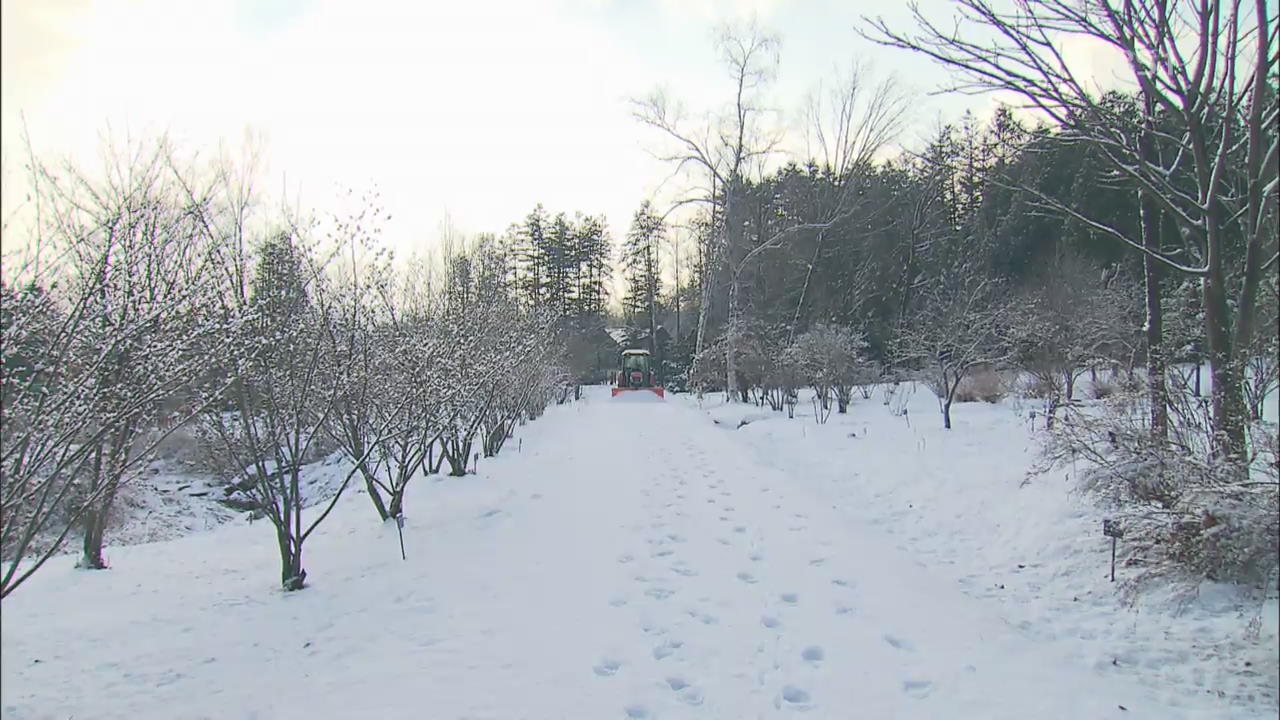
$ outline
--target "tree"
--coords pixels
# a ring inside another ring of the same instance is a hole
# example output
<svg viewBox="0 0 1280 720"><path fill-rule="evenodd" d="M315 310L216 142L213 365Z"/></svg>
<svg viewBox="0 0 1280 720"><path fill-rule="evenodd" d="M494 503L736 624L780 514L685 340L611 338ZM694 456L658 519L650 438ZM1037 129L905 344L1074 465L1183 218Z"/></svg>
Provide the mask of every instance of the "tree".
<svg viewBox="0 0 1280 720"><path fill-rule="evenodd" d="M168 142L164 138L123 148L107 146L105 172L97 178L69 164L57 170L31 155L32 194L38 210L31 231L28 257L6 266L21 288L4 287L1 393L4 421L0 439L0 551L4 559L0 598L16 589L58 551L74 529L82 531L82 567L102 568L106 522L117 493L152 456L156 447L200 405L184 392L208 360L197 348L215 327L207 309L213 304L211 262L220 244L197 218L204 207L218 202L216 183L196 190L194 176L180 167Z"/></svg>
<svg viewBox="0 0 1280 720"><path fill-rule="evenodd" d="M1062 127L1061 140L1094 148L1105 158L1112 173L1136 183L1149 210L1156 207L1174 220L1184 241L1176 248L1156 248L1151 241L1152 213L1147 213L1144 236L1138 237L1084 210L1039 195L1043 204L1140 253L1166 269L1201 278L1209 359L1213 378L1212 401L1219 456L1239 464L1247 455L1242 352L1254 339L1257 300L1262 277L1278 264L1274 236L1266 232L1276 213L1275 191L1278 185L1276 119L1280 111L1271 82L1277 41L1274 11L1265 1L1110 0L1015 0L1013 10L1001 11L990 0L955 0L961 14L956 26L935 24L914 5L915 33L891 30L883 20L870 21L868 34L879 43L922 53L957 73L954 89L977 92L1000 91L1017 95ZM1058 39L1067 35L1082 36L1111 48L1123 57L1146 105L1136 120L1095 95L1090 82L1060 53ZM1228 252L1234 238L1242 252Z"/></svg>
<svg viewBox="0 0 1280 720"><path fill-rule="evenodd" d="M1130 316L1136 299L1124 292L1129 286L1075 255L1064 253L1033 277L1030 286L1010 314L1010 332L1018 364L1030 373L1048 402L1046 424L1051 428L1061 404L1073 402L1077 379L1104 358L1112 348L1127 343L1134 326Z"/></svg>
<svg viewBox="0 0 1280 720"><path fill-rule="evenodd" d="M622 263L627 290L623 303L628 315L633 318L643 318L649 330L649 349L656 357L657 304L662 288L659 252L666 235L666 228L661 218L655 214L652 204L645 200L636 212L622 249L623 254Z"/></svg>
<svg viewBox="0 0 1280 720"><path fill-rule="evenodd" d="M778 39L753 23L745 27L722 26L717 38L717 46L734 86L733 101L725 117L697 131L686 127L681 108L659 90L642 100L632 100L633 116L641 123L661 132L678 149L660 157L681 172L691 165L704 174L710 184L678 201L675 206L702 204L711 207L711 226L720 230L719 234L706 237L712 243L704 253L708 273L715 266L740 267L742 212L738 207L750 165L773 152L774 142L760 138L759 120L766 110L758 104L758 94L772 79L777 61ZM736 337L739 315L737 275L728 282L728 317L726 321L726 370L728 387L736 386ZM695 355L701 353L705 342L711 283L708 277L703 282L703 301L700 306Z"/></svg>
<svg viewBox="0 0 1280 720"><path fill-rule="evenodd" d="M969 264L958 263L934 278L919 292L908 322L901 330L896 350L898 362L921 366L928 385L937 397L946 429L951 429L951 407L960 384L975 368L996 364L1007 356L1005 333L1008 306L1001 301L1002 290L997 283Z"/></svg>
<svg viewBox="0 0 1280 720"><path fill-rule="evenodd" d="M216 437L227 461L241 472L241 486L274 527L281 564L281 585L288 592L305 588L307 574L303 564L304 543L330 513L367 456L354 459L354 464L331 498L308 498L300 476L325 435L324 430L340 401L358 382L352 375L353 355L332 350L340 347L330 330L345 321L323 277L323 267L307 244L307 226L292 221L262 242L246 297L227 293L224 310L228 318L221 341L226 357L219 377L232 386L224 399L227 406L212 404L202 418L208 434ZM316 517L304 521L304 512L309 500L328 501Z"/></svg>

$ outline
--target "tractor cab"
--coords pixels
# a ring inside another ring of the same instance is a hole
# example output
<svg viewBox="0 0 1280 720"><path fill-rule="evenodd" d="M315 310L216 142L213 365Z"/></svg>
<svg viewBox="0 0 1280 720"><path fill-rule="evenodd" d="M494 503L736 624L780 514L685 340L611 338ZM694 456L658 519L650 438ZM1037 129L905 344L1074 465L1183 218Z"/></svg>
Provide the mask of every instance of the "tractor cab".
<svg viewBox="0 0 1280 720"><path fill-rule="evenodd" d="M664 389L657 384L651 364L651 357L649 351L640 349L624 350L621 355L621 367L615 379L615 383L610 394L615 397L625 392L638 391L652 392L660 397L664 397Z"/></svg>

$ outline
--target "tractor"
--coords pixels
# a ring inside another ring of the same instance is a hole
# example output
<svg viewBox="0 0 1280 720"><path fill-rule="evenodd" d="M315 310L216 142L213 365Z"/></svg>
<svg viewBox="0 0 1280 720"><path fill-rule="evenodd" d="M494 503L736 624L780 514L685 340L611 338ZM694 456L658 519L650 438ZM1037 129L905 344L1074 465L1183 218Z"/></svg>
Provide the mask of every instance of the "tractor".
<svg viewBox="0 0 1280 720"><path fill-rule="evenodd" d="M656 382L654 373L651 366L651 356L648 350L638 349L624 350L621 354L621 368L615 379L615 383L611 390L611 396L616 397L622 394L634 392L646 392L655 394L660 398L665 398L664 388Z"/></svg>

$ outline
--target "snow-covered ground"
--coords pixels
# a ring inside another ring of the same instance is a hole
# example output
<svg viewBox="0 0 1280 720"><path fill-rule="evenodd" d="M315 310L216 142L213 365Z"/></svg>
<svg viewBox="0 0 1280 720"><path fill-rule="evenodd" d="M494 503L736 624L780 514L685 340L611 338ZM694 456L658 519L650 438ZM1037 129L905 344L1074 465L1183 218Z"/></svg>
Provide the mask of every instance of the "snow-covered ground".
<svg viewBox="0 0 1280 720"><path fill-rule="evenodd" d="M408 495L404 562L394 525L380 525L366 496L350 493L306 546L310 588L289 595L276 590L278 571L270 525L235 523L175 540L112 549L109 572L76 571L71 557L55 559L2 605L0 688L5 718L761 718L801 713L830 718L1274 718L1277 680L1274 605L1258 641L1245 640L1237 594L1210 587L1177 618L1158 602L1121 608L1105 575L1107 552L1095 515L1062 481L1044 476L1022 483L1035 448L1025 420L1005 406L959 405L952 433L942 432L932 397L922 390L910 402L910 425L876 401L862 401L827 425L681 397L650 403L610 401L607 390L592 389L581 403L556 408L523 429L498 459L480 461L478 476L417 481Z"/></svg>

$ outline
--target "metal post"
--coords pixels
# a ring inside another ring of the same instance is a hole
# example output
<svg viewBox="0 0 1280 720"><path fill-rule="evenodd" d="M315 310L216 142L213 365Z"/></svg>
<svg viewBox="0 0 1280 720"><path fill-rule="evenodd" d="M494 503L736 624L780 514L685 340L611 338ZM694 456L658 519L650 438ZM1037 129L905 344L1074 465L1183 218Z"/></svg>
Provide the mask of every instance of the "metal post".
<svg viewBox="0 0 1280 720"><path fill-rule="evenodd" d="M396 516L397 527L398 531L401 553L402 551L402 559L407 561L407 557L405 551L403 536L404 517L402 513Z"/></svg>
<svg viewBox="0 0 1280 720"><path fill-rule="evenodd" d="M1115 582L1115 563L1116 553L1117 539L1114 535L1111 539L1112 540L1111 559L1110 582Z"/></svg>

